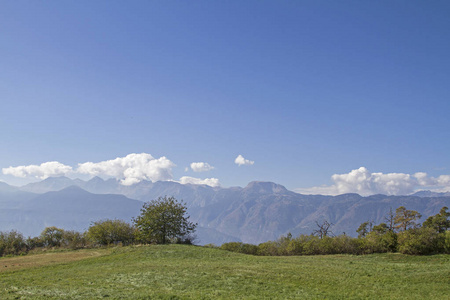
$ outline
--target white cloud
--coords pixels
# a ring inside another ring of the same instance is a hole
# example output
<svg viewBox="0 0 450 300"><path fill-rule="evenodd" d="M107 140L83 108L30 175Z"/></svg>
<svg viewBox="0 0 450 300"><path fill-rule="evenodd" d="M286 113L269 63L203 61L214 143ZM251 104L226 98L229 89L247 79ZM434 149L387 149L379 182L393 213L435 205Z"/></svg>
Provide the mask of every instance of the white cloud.
<svg viewBox="0 0 450 300"><path fill-rule="evenodd" d="M184 177L181 177L179 182L182 184L189 184L204 185L208 185L213 187L217 187L220 186L219 180L216 178L209 178L203 179L186 176L182 176Z"/></svg>
<svg viewBox="0 0 450 300"><path fill-rule="evenodd" d="M249 161L251 160L245 159L242 155L238 155L238 156L235 160L235 164L240 165L238 166L245 165L253 165L254 163L254 161Z"/></svg>
<svg viewBox="0 0 450 300"><path fill-rule="evenodd" d="M375 194L400 195L406 195L415 192L417 189L425 187L434 190L450 190L450 175L442 175L436 178L430 177L425 173L419 172L412 175L403 173L372 173L363 166L346 174L335 174L331 177L334 183L329 186L322 186L300 189L295 190L300 193L317 194L334 195L348 193L357 193L364 196Z"/></svg>
<svg viewBox="0 0 450 300"><path fill-rule="evenodd" d="M143 180L158 181L173 180L172 169L175 165L175 164L165 157L161 157L158 159L153 158L150 154L145 153L137 154L133 153L123 157L119 157L115 159L96 163L90 162L79 164L77 170L78 173L87 174L95 176L100 175L110 176L121 180L122 185L131 185L139 182Z"/></svg>
<svg viewBox="0 0 450 300"><path fill-rule="evenodd" d="M22 166L3 168L2 169L3 174L7 175L11 175L17 177L25 178L26 177L34 177L42 179L45 179L52 176L59 176L66 175L72 172L72 167L63 164L56 161L52 161L50 162L46 162L39 165L34 165Z"/></svg>
<svg viewBox="0 0 450 300"><path fill-rule="evenodd" d="M215 168L207 163L203 162L194 162L190 164L191 169L195 172L202 172L209 171L214 169Z"/></svg>

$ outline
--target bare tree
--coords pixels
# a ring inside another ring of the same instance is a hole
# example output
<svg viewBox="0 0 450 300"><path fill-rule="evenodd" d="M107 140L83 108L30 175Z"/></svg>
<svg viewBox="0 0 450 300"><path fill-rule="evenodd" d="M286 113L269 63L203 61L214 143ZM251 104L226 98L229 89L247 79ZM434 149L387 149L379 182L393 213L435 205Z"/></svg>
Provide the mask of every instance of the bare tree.
<svg viewBox="0 0 450 300"><path fill-rule="evenodd" d="M320 225L320 223L316 221L316 225L318 226L318 229L313 231L312 235L316 235L321 239L329 235L333 235L332 231L330 229L331 225L332 226L334 225L325 220Z"/></svg>
<svg viewBox="0 0 450 300"><path fill-rule="evenodd" d="M390 207L390 209L388 213L385 216L384 220L386 221L389 231L394 231L395 217L395 215L392 209L392 207Z"/></svg>

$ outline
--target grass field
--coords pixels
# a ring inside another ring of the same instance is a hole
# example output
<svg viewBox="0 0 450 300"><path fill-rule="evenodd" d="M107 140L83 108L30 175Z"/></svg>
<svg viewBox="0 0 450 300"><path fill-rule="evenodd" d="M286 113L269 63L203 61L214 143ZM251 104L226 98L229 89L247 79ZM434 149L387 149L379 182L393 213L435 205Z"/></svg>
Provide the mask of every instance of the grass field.
<svg viewBox="0 0 450 300"><path fill-rule="evenodd" d="M407 256L399 254L389 254L358 256L342 255L287 257L260 257L238 254L216 249L178 245L165 246L140 246L109 249L59 252L0 259L0 299L97 299L101 298L120 299L363 299L450 299L450 255L422 256Z"/></svg>

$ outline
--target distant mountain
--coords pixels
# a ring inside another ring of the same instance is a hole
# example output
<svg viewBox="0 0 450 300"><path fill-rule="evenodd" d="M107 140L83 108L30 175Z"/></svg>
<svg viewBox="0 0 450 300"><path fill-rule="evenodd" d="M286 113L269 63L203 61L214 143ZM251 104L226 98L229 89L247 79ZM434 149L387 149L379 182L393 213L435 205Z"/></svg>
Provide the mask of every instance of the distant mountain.
<svg viewBox="0 0 450 300"><path fill-rule="evenodd" d="M16 191L19 189L16 187L14 187L7 184L3 182L0 182L0 192L11 192Z"/></svg>
<svg viewBox="0 0 450 300"><path fill-rule="evenodd" d="M419 191L413 194L412 195L412 196L423 197L448 197L450 196L450 192L444 192L438 193L440 192L434 192L427 190L425 191Z"/></svg>
<svg viewBox="0 0 450 300"><path fill-rule="evenodd" d="M38 193L45 193L51 191L58 191L73 185L78 186L85 184L85 182L79 179L72 179L62 176L60 177L50 177L39 182L33 183L28 184L20 188L20 190L29 192Z"/></svg>
<svg viewBox="0 0 450 300"><path fill-rule="evenodd" d="M87 229L91 222L107 218L112 219L120 219L128 221L133 217L138 215L143 203L141 201L129 199L122 195L101 195L89 193L78 187L72 186L60 191L41 194L20 202L15 206L8 209L4 208L0 209L0 226L1 230L8 230L15 229L20 231L26 235L37 236L46 226L55 226L70 230L79 230L83 231Z"/></svg>
<svg viewBox="0 0 450 300"><path fill-rule="evenodd" d="M257 244L269 240L273 240L290 232L295 236L299 234L309 234L317 228L316 222L328 221L333 224L331 230L336 234L345 233L354 237L359 225L367 220L378 224L384 221L384 217L391 207L394 210L400 206L419 211L423 216L422 221L438 212L444 206L450 207L450 197L423 193L407 196L373 195L365 198L357 194L345 194L336 196L304 195L287 190L284 186L270 182L251 182L246 187L216 188L205 185L182 184L175 182L155 182L143 181L135 185L124 186L114 179L106 180L96 177L88 181L74 180L65 177L51 178L16 189L3 186L7 191L3 192L0 184L0 230L16 228L29 235L36 235L46 226L60 226L66 229L85 230L90 222L106 218L118 218L128 221L139 214L143 201L148 201L165 195L174 197L185 202L192 221L199 223L197 234L200 244L213 243L219 244L234 240ZM40 191L44 194L35 194Z"/></svg>

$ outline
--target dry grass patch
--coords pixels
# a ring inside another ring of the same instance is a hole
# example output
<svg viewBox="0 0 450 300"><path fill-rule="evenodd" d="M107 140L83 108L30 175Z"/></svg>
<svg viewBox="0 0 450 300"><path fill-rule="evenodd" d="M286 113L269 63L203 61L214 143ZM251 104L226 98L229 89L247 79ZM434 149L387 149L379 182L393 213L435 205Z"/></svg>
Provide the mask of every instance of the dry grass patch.
<svg viewBox="0 0 450 300"><path fill-rule="evenodd" d="M31 254L23 256L0 258L0 273L5 272L13 271L22 269L26 269L56 264L61 264L70 262L77 261L89 258L102 256L107 254L111 251L105 249L95 250L82 250L62 252L53 252L38 254Z"/></svg>

